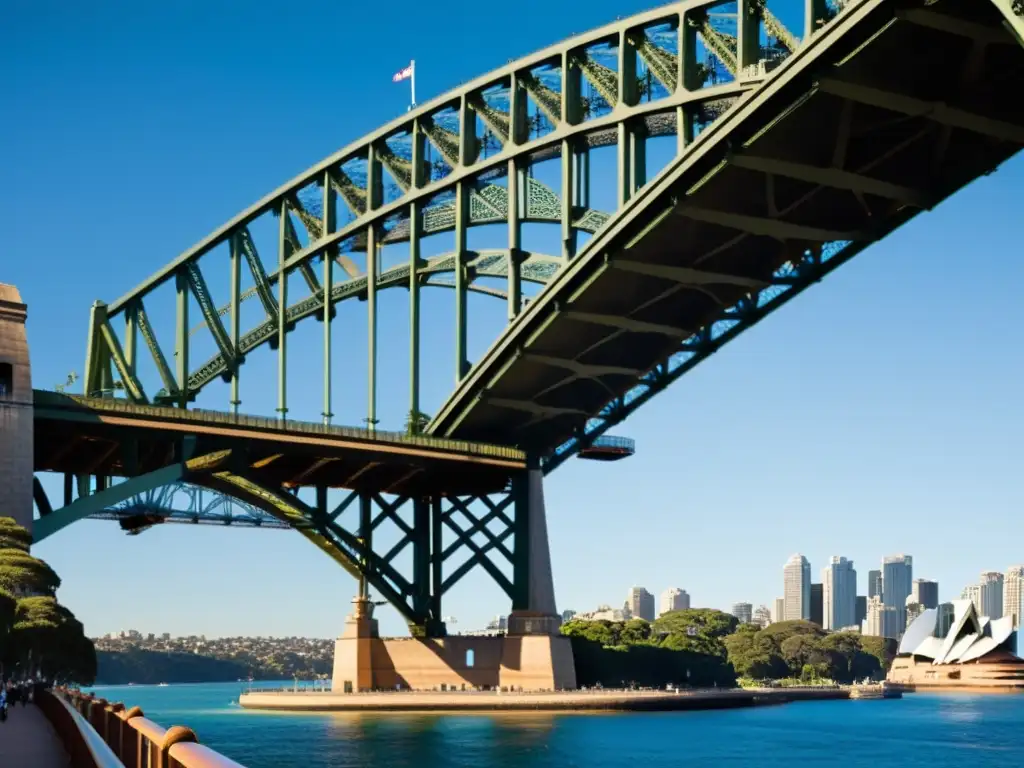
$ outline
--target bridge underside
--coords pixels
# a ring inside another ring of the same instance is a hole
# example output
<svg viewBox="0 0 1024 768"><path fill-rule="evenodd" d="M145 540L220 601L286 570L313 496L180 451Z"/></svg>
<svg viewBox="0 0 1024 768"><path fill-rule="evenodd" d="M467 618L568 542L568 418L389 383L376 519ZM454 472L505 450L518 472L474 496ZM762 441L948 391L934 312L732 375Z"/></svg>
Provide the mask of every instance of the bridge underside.
<svg viewBox="0 0 1024 768"><path fill-rule="evenodd" d="M466 379L432 425L434 434L515 444L548 457L569 439L591 439L588 421L599 416L607 428L744 329L861 250L978 177L989 173L1024 146L1024 50L993 3L974 0L943 0L925 9L922 3L870 3L789 59L783 72L711 128L599 234Z"/></svg>
<svg viewBox="0 0 1024 768"><path fill-rule="evenodd" d="M136 406L110 399L78 397L35 391L35 470L65 473L70 476L135 477L156 471L181 459L182 440L186 436L194 440L193 456L228 454L220 461L226 468L243 473L267 487L319 486L415 496L434 495L478 495L504 491L513 473L526 467L525 455L515 449L379 433L258 418L148 406Z"/></svg>

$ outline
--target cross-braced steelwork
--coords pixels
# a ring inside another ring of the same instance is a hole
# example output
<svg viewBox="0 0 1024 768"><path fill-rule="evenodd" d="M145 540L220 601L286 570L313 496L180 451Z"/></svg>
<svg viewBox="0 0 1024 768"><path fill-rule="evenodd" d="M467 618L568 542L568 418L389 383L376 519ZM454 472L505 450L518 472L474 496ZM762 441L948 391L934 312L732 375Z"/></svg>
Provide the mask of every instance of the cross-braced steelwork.
<svg viewBox="0 0 1024 768"><path fill-rule="evenodd" d="M860 251L1012 156L1024 145L1024 102L1015 97L1024 83L1024 13L1018 0L807 0L799 37L763 0L689 0L616 22L507 65L425 104L331 156L243 212L124 297L92 309L84 384L86 392L184 408L218 377L230 382L230 409L238 413L244 358L264 344L276 350L276 412L282 425L288 420L288 334L309 317L322 321L322 420L333 420L333 319L340 301L365 300L367 327L366 441L377 427L378 292L395 286L408 289L409 432L424 432L420 383L422 288L441 285L453 294L455 391L424 429L431 436L518 446L529 466L551 471L572 455L628 456L633 446L601 435L726 343ZM228 467L216 461L192 468L203 456L155 440L150 482L189 479L248 502L301 531L356 574L362 574L417 627L438 629L440 595L477 564L517 601L521 599L524 549L508 543L524 525L496 486L469 491L451 480L417 492L392 484L410 482L388 458L366 457L381 446L347 448L347 470L333 442L300 468L289 461L288 435L266 434L266 456L233 431L206 424L220 436L205 448L234 451ZM467 296L474 291L505 301L508 326L480 360L469 360ZM592 184L591 172L605 148L612 155L608 173ZM328 508L327 487L354 489L347 502ZM469 559L457 566L438 532L446 532ZM557 237L533 241L527 225L550 224ZM651 157L662 139L671 147L659 174ZM373 529L393 525L396 538L384 548ZM507 469L513 497L526 469ZM426 471L405 457L403 465L419 483ZM436 462L481 460L469 450ZM298 487L316 488L316 502L298 499ZM180 468L169 474L158 466L165 455ZM350 525L337 522L351 508L359 511ZM411 550L408 570L394 564ZM490 224L491 241L475 237Z"/></svg>
<svg viewBox="0 0 1024 768"><path fill-rule="evenodd" d="M174 483L148 490L90 516L90 519L107 520L116 520L127 533L135 535L161 523L178 523L285 529L290 528L287 524L255 507L228 496L186 483Z"/></svg>

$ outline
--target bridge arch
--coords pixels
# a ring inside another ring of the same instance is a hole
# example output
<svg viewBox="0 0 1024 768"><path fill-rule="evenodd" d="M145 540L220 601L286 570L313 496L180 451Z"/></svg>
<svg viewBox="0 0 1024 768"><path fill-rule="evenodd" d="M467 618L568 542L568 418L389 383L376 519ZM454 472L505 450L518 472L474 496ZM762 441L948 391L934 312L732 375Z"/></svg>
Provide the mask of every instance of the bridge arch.
<svg viewBox="0 0 1024 768"><path fill-rule="evenodd" d="M86 393L110 390L117 382L130 400L185 405L218 376L232 381L233 403L246 353L265 343L278 348L278 366L287 366L287 337L298 321L314 316L329 321L336 302L355 296L365 300L375 328L377 291L402 285L410 291L410 359L419 366L418 291L438 284L454 292L456 368L461 379L471 367L466 346L466 295L476 291L505 300L510 323L524 307L524 284L544 284L578 254L577 237L597 233L612 214L590 205L589 156L600 147L616 148L614 208L622 207L647 181L646 143L654 138L673 137L676 153L686 148L700 131L756 87L799 43L762 1L742 0L731 30L722 31L707 0L690 0L636 15L564 41L491 72L422 105L323 160L251 206L115 302L94 305L84 384ZM147 303L157 288L170 284L175 291L172 328L157 328ZM523 225L544 222L560 228L558 253L524 243ZM482 224L504 224L508 231L504 247L470 247L469 235ZM423 241L442 232L455 237L451 256L425 254ZM214 302L212 273L230 263L229 302ZM196 331L212 339L214 355L197 366L189 351ZM236 319L244 302L262 304L265 317L246 331ZM378 254L396 243L409 248L405 264L381 265ZM159 382L143 382L138 365L140 347L149 350ZM553 180L535 179L531 169L550 160L560 167ZM368 422L375 423L375 381L371 374ZM410 412L419 412L419 394L410 386ZM503 289L477 283L482 278L503 278ZM189 304L198 306L201 323L189 322ZM377 343L370 340L370 371L375 367ZM174 334L173 357L160 343ZM260 227L273 234L256 247ZM287 411L286 394L280 392L278 411ZM322 413L331 414L329 384ZM454 279L438 279L442 264ZM768 46L759 45L762 27L768 36Z"/></svg>

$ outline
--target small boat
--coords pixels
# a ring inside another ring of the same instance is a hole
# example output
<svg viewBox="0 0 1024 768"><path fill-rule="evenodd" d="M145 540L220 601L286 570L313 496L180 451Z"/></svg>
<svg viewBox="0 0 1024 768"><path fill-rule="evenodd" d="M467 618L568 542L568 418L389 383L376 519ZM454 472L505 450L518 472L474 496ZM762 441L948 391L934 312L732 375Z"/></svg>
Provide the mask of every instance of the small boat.
<svg viewBox="0 0 1024 768"><path fill-rule="evenodd" d="M168 687L169 685L169 684L165 682L160 682L157 687Z"/></svg>
<svg viewBox="0 0 1024 768"><path fill-rule="evenodd" d="M883 683L875 684L856 685L851 688L849 698L857 700L894 699L902 698L902 689Z"/></svg>

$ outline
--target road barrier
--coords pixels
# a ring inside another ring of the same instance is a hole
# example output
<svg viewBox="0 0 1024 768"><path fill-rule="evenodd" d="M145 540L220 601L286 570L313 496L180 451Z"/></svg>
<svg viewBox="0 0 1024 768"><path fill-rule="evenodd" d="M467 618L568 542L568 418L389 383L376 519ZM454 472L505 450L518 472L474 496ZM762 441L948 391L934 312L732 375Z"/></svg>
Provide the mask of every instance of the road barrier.
<svg viewBox="0 0 1024 768"><path fill-rule="evenodd" d="M42 691L36 699L63 741L75 768L222 768L246 768L240 764L199 743L198 736L190 729L179 725L167 729L144 717L140 707L126 708L122 702L111 703L104 699L67 688L56 688L51 692Z"/></svg>

